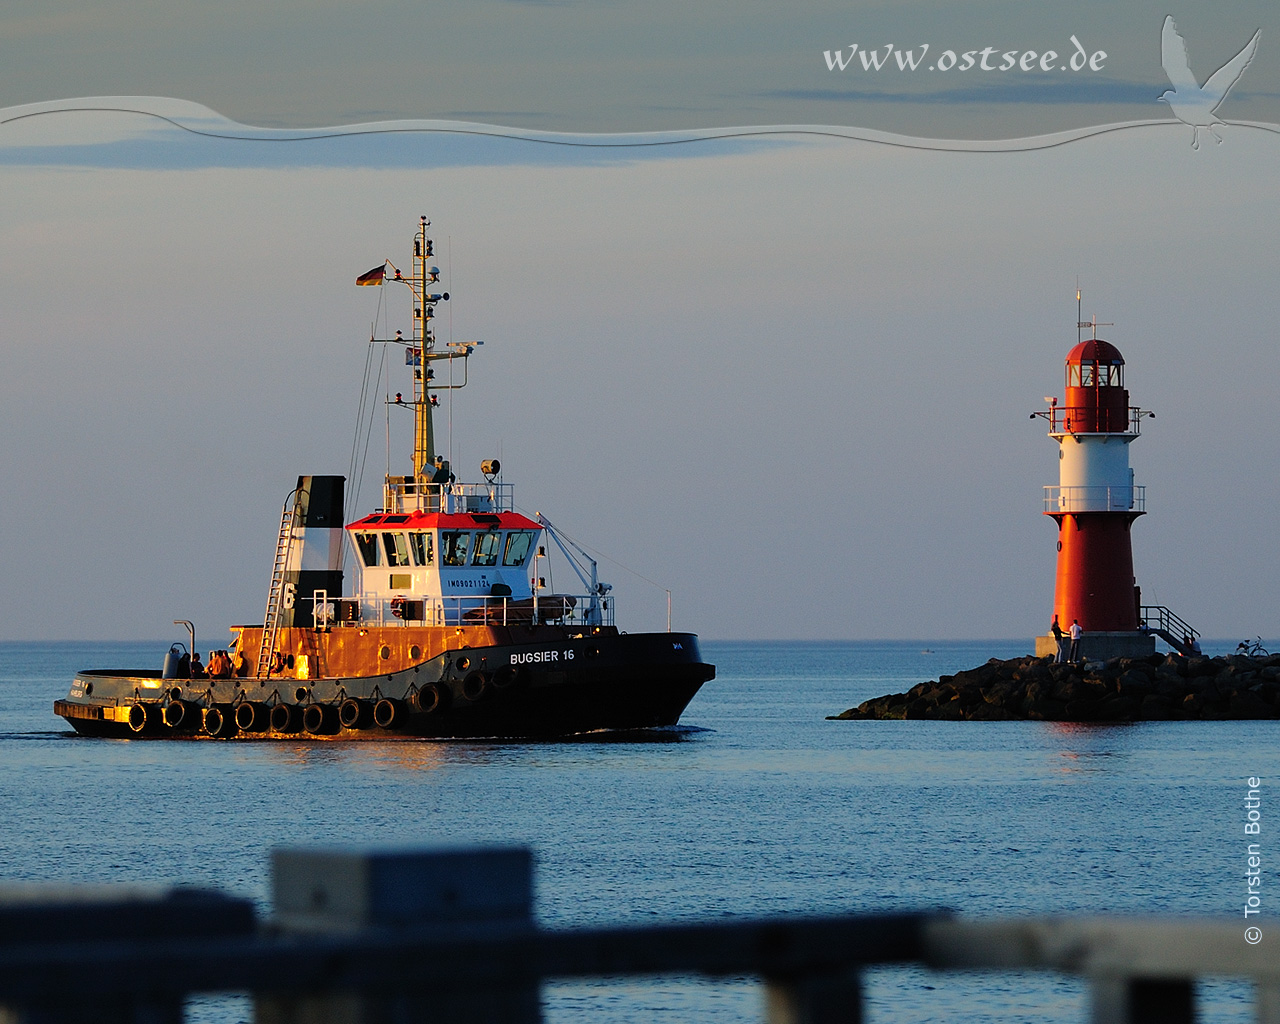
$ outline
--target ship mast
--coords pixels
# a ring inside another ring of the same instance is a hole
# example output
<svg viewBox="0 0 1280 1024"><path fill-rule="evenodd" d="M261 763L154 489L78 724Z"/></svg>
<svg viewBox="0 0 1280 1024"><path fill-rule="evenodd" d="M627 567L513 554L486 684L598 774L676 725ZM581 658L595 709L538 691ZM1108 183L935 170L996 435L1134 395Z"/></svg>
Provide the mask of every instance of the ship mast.
<svg viewBox="0 0 1280 1024"><path fill-rule="evenodd" d="M445 351L437 351L433 323L436 304L449 299L449 292L433 292L428 289L439 287L440 271L432 262L434 254L433 241L426 233L431 223L422 215L415 238L412 270L407 277L390 261L359 279L357 283L383 283L387 266L393 271L392 281L408 285L413 297L413 326L411 339L406 340L398 330L393 341L406 349L406 365L413 367L412 401L406 403L398 393L393 404L412 407L414 414L413 475L409 477L388 476L385 508L399 507L405 497L430 493L428 485L447 482L448 464L439 465L432 411L439 401L435 392L465 387L467 382L467 361L478 341L448 342ZM437 381L433 365L436 361L456 359L463 360L462 382L456 384L451 372L446 382Z"/></svg>
<svg viewBox="0 0 1280 1024"><path fill-rule="evenodd" d="M434 376L430 363L449 355L434 352L435 338L431 323L436 302L448 299L448 293L428 293L428 285L439 283L439 269L432 265L433 241L426 235L430 222L422 215L414 244L413 279L410 287L414 294L413 340L409 361L414 365L414 398L415 420L413 460L414 475L422 482L428 482L435 471L434 462L436 455L432 408L431 383Z"/></svg>

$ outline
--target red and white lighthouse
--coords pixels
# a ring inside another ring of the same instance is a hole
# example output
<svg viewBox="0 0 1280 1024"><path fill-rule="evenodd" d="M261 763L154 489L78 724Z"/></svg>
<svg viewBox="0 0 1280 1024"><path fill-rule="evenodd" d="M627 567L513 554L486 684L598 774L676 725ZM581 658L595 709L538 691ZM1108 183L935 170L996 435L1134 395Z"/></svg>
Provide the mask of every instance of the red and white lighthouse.
<svg viewBox="0 0 1280 1024"><path fill-rule="evenodd" d="M1117 348L1096 336L1097 323L1092 323L1094 337L1079 341L1065 358L1065 400L1049 399L1050 409L1036 414L1049 420L1049 436L1059 444L1059 484L1046 486L1044 514L1054 519L1058 529L1056 585L1053 612L1064 633L1077 621L1085 633L1080 654L1089 658L1153 654L1155 640L1146 630L1134 570L1130 527L1145 511L1144 488L1135 485L1129 461L1130 444L1139 437L1141 418L1153 415L1131 406L1124 382L1125 360ZM1054 637L1037 637L1037 654L1053 653Z"/></svg>

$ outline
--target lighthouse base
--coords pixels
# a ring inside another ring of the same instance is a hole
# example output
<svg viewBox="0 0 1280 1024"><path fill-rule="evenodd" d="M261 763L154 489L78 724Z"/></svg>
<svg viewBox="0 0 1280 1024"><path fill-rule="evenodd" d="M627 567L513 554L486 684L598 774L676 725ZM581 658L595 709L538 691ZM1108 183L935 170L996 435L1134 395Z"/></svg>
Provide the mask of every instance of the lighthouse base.
<svg viewBox="0 0 1280 1024"><path fill-rule="evenodd" d="M1155 654L1155 637L1139 631L1117 631L1113 632L1086 632L1080 640L1079 659L1086 661L1101 661L1118 657L1142 658ZM1057 654L1057 644L1052 634L1035 637L1035 653L1037 657ZM1070 639L1064 636L1064 649L1069 651Z"/></svg>

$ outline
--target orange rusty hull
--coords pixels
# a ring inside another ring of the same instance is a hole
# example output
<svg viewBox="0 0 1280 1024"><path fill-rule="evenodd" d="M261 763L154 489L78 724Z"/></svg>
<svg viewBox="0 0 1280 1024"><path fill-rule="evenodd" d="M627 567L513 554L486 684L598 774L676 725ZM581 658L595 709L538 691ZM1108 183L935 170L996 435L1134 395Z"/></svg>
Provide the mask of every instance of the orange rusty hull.
<svg viewBox="0 0 1280 1024"><path fill-rule="evenodd" d="M378 675L402 671L450 651L505 645L560 641L573 636L598 636L617 635L616 627L572 628L555 625L482 625L434 626L397 623L393 624L332 627L329 631L292 627L280 628L275 647L285 665L271 674L271 678L300 680ZM250 671L257 663L263 632L261 626L235 626L231 630L239 635L239 645Z"/></svg>

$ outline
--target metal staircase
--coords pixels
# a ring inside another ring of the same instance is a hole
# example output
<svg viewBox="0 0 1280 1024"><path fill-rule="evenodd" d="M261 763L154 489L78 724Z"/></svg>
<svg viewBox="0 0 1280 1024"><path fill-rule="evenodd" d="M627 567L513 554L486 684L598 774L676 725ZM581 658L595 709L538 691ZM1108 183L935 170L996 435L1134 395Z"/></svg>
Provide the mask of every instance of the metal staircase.
<svg viewBox="0 0 1280 1024"><path fill-rule="evenodd" d="M1186 657L1193 653L1186 641L1187 637L1196 638L1200 636L1199 632L1173 613L1168 607L1158 606L1140 606L1140 630L1158 636L1174 649Z"/></svg>
<svg viewBox="0 0 1280 1024"><path fill-rule="evenodd" d="M282 512L281 522L264 618L263 633L259 649L256 676L259 680L269 677L275 652L280 621L285 605L285 586L284 577L300 507L302 492L295 490L286 500Z"/></svg>

